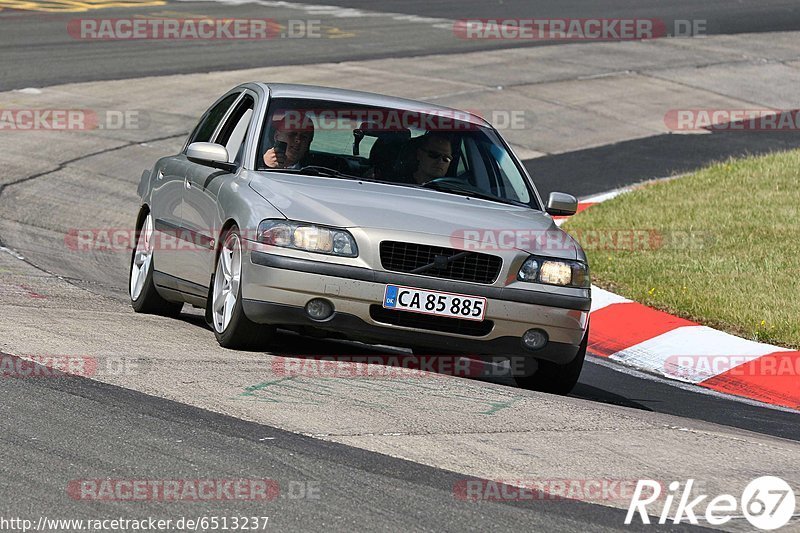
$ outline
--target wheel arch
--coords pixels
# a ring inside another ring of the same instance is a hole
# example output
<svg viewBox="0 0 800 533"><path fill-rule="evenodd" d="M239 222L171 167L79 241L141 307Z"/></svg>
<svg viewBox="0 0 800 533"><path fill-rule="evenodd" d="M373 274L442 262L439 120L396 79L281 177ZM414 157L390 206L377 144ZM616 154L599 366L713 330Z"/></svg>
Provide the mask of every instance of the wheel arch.
<svg viewBox="0 0 800 533"><path fill-rule="evenodd" d="M216 239L215 251L215 255L212 272L212 277L213 277L222 247L224 239L227 233L232 227L236 227L241 231L241 226L235 217L228 217L223 223Z"/></svg>
<svg viewBox="0 0 800 533"><path fill-rule="evenodd" d="M145 218L147 214L151 212L149 204L143 203L140 207L137 216L135 226L135 231L138 233L142 226Z"/></svg>

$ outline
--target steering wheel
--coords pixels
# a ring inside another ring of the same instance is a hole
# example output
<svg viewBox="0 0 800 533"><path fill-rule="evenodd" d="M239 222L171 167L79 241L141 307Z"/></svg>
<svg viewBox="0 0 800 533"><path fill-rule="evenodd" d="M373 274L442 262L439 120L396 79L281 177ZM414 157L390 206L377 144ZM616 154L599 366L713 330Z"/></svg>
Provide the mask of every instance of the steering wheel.
<svg viewBox="0 0 800 533"><path fill-rule="evenodd" d="M460 178L446 176L442 177L436 178L425 183L422 187L435 186L439 184L444 185L451 185L463 190L469 191L480 192L480 190L474 187Z"/></svg>

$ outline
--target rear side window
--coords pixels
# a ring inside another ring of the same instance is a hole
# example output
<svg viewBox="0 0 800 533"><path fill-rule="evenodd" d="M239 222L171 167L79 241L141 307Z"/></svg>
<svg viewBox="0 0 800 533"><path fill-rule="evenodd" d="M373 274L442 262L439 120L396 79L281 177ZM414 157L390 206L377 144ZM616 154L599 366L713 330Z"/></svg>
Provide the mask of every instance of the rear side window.
<svg viewBox="0 0 800 533"><path fill-rule="evenodd" d="M234 101L239 97L240 93L234 93L229 95L207 111L203 116L190 137L187 145L196 142L210 142L213 135L217 127Z"/></svg>

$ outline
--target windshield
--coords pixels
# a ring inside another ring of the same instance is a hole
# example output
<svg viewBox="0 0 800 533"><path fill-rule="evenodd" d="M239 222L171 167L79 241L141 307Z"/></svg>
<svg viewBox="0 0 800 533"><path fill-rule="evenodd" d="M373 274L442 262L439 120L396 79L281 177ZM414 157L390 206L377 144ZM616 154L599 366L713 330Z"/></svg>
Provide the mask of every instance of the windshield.
<svg viewBox="0 0 800 533"><path fill-rule="evenodd" d="M280 170L338 179L367 179L411 187L424 187L443 192L539 208L533 190L521 168L494 130L472 123L467 113L454 111L447 113L433 110L429 113L385 108L374 108L348 103L295 99L273 99L270 105L259 146L257 170Z"/></svg>

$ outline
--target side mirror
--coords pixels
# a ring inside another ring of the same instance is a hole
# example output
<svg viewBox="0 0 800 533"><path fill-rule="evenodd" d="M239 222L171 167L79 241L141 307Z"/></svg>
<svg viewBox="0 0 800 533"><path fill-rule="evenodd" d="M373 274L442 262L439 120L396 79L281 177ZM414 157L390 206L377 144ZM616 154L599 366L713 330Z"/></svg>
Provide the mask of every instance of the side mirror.
<svg viewBox="0 0 800 533"><path fill-rule="evenodd" d="M570 216L576 213L578 205L577 199L573 196L569 194L558 192L552 192L549 196L546 211L548 214L556 216Z"/></svg>
<svg viewBox="0 0 800 533"><path fill-rule="evenodd" d="M188 146L186 154L188 159L195 163L216 168L230 172L235 172L238 167L234 164L228 162L229 156L227 149L223 146L218 144L206 142L195 142Z"/></svg>

